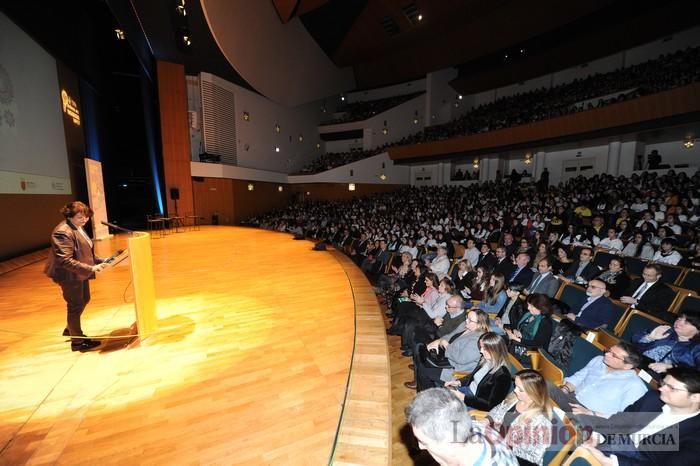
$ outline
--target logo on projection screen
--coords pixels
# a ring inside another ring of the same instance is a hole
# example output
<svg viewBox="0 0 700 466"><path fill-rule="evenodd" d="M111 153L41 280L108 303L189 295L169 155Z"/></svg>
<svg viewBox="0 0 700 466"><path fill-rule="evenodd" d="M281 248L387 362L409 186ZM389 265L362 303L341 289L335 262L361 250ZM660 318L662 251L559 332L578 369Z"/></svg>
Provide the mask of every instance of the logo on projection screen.
<svg viewBox="0 0 700 466"><path fill-rule="evenodd" d="M77 126L80 126L80 115L77 104L74 99L70 96L66 90L62 90L61 93L62 108L64 113L71 118L72 122Z"/></svg>

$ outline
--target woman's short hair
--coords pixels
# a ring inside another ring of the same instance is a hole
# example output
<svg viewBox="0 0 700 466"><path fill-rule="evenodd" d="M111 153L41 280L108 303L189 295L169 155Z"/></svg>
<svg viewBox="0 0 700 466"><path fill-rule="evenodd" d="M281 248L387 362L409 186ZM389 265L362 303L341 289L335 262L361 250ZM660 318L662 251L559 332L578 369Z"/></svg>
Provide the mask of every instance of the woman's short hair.
<svg viewBox="0 0 700 466"><path fill-rule="evenodd" d="M74 201L65 205L61 208L60 212L66 219L71 218L80 213L87 217L92 217L93 213L92 209L87 205L82 202L78 201Z"/></svg>
<svg viewBox="0 0 700 466"><path fill-rule="evenodd" d="M552 303L550 299L547 295L539 293L533 293L528 296L526 302L531 305L535 308L539 310L542 315L551 315L553 312L553 308Z"/></svg>

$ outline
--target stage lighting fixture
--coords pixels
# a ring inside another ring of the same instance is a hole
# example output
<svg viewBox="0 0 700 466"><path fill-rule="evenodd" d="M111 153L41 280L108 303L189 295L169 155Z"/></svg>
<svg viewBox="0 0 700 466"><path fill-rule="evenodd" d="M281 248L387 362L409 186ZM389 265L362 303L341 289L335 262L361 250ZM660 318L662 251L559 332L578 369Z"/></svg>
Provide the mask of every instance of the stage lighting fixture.
<svg viewBox="0 0 700 466"><path fill-rule="evenodd" d="M183 17L187 15L186 7L186 3L185 0L177 0L176 3L176 11L179 15Z"/></svg>

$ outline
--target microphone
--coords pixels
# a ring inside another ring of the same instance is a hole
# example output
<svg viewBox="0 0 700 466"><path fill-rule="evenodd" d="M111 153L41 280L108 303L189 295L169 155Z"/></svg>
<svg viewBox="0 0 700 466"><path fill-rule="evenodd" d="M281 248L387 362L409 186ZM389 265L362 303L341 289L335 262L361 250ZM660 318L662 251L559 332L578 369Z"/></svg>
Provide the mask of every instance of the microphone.
<svg viewBox="0 0 700 466"><path fill-rule="evenodd" d="M115 224L104 221L100 221L101 224L117 230L132 234L134 233L134 231L126 228L124 228Z"/></svg>

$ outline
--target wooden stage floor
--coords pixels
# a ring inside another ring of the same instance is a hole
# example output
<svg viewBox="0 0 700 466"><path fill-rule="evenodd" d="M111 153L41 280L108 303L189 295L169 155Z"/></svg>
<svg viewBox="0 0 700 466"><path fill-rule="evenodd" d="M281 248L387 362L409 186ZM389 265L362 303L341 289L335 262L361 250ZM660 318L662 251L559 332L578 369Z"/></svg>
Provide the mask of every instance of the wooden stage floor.
<svg viewBox="0 0 700 466"><path fill-rule="evenodd" d="M335 254L311 251L309 241L292 241L290 235L235 227L204 227L199 231L172 234L152 241L154 271L160 330L142 342L127 347L123 337L135 320L128 259L91 281L92 299L83 316L83 328L89 336L114 336L95 353L72 353L65 338L60 336L65 324L65 306L58 287L42 274L43 263L35 263L0 276L0 464L328 464L341 412L353 349L357 296L350 285L348 269ZM389 390L388 357L377 354L375 377L379 390ZM97 253L104 256L126 245L125 235L96 243ZM374 342L379 354L387 341L378 315ZM349 456L336 452L336 463L353 462ZM390 446L388 439L378 439L375 447ZM384 405L386 422L390 424L389 405ZM379 418L379 430L390 429ZM389 455L377 463L389 464Z"/></svg>

